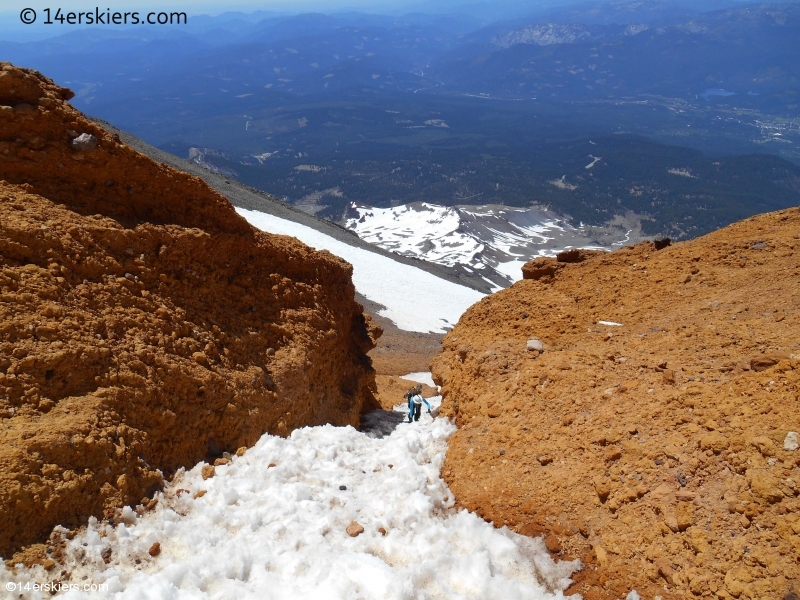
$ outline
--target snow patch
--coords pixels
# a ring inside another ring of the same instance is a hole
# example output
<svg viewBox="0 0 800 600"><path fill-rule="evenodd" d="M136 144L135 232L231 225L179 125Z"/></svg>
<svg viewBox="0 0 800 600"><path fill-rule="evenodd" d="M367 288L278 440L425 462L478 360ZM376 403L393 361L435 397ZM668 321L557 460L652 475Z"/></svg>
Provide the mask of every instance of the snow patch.
<svg viewBox="0 0 800 600"><path fill-rule="evenodd" d="M429 386L435 389L438 387L434 382L432 378L432 374L429 372L415 372L400 376L403 379L409 380L417 383L421 383Z"/></svg>
<svg viewBox="0 0 800 600"><path fill-rule="evenodd" d="M671 174L680 176L688 178L698 178L692 174L689 168L671 168L667 170Z"/></svg>
<svg viewBox="0 0 800 600"><path fill-rule="evenodd" d="M272 233L292 236L319 250L327 250L353 264L353 279L356 289L367 298L386 307L378 313L393 321L398 328L410 331L444 333L455 325L468 307L482 299L484 295L475 290L449 282L418 268L395 261L388 257L346 244L307 226L257 211L237 208L237 212L256 228Z"/></svg>
<svg viewBox="0 0 800 600"><path fill-rule="evenodd" d="M356 232L362 239L390 251L451 267L458 265L477 271L493 286L493 291L497 291L522 278L521 267L527 261L538 256L553 256L566 248L602 249L594 240L597 233L581 225L576 227L541 208L511 208L497 205L445 207L426 203L415 203L384 209L352 203L347 211L345 226ZM614 242L620 237L617 232L612 238Z"/></svg>
<svg viewBox="0 0 800 600"><path fill-rule="evenodd" d="M595 157L591 155L590 154L589 158L593 159L592 162L585 166L586 171L587 170L592 169L601 159L602 161L602 157Z"/></svg>
<svg viewBox="0 0 800 600"><path fill-rule="evenodd" d="M564 175L561 179L553 180L549 181L550 184L560 189L563 189L573 191L579 187L577 185L568 183L565 181L566 175Z"/></svg>
<svg viewBox="0 0 800 600"><path fill-rule="evenodd" d="M446 599L503 600L561 598L580 562L553 562L542 540L527 538L505 528L497 529L470 512L454 510L454 497L439 475L450 435L456 430L450 421L423 416L419 423L401 424L387 437L372 438L350 427L323 426L296 430L287 439L264 435L255 446L229 464L216 467L216 476L203 481L200 464L188 471L180 471L157 497L157 508L140 516L128 510L126 522L113 526L92 518L86 529L66 544L64 568L71 573L71 582L108 585L108 592L70 591L59 596L65 600L236 599L244 600L295 599L377 600ZM13 573L0 563L0 585L51 580L40 565ZM353 538L345 531L352 520L362 525L365 531ZM21 599L40 600L51 597L46 592L24 592ZM157 541L161 552L154 558L148 552ZM201 498L193 498L199 490L207 491ZM108 565L102 558L110 550Z"/></svg>

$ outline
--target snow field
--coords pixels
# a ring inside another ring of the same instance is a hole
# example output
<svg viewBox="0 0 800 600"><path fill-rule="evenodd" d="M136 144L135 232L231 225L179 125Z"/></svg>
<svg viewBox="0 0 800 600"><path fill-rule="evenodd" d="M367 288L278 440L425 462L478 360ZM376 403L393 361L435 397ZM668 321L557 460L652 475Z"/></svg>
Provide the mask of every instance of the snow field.
<svg viewBox="0 0 800 600"><path fill-rule="evenodd" d="M453 426L448 420L423 416L419 423L401 424L387 437L376 439L354 429L325 426L295 430L288 439L265 435L255 446L229 464L216 467L216 476L203 481L200 464L188 471L181 471L159 494L156 508L139 516L128 507L123 514L125 522L114 526L92 519L88 527L67 544L67 570L72 573L71 583L109 584L108 592L69 591L58 596L65 599L162 600L218 599L442 600L449 599L501 600L562 598L571 573L579 567L578 561L554 563L540 539L530 539L503 528L498 530L470 512L453 510L454 498L439 474ZM41 567L22 569L15 576L0 565L0 590L8 582L42 582L50 580ZM345 530L354 519L364 527L363 534L352 538ZM51 597L47 593L25 592L22 598L35 600ZM147 552L158 541L162 552L154 558ZM111 548L111 562L103 562L102 552ZM192 496L203 489L207 493L196 499Z"/></svg>
<svg viewBox="0 0 800 600"><path fill-rule="evenodd" d="M541 256L554 256L562 250L577 246L588 249L602 249L589 243L588 233L583 226L576 227L537 208L512 208L493 205L447 207L421 202L384 209L351 203L350 212L356 216L346 220L346 227L358 233L359 237L382 248L407 256L411 256L447 266L461 265L473 272L478 272L497 291L522 278L521 268L528 260ZM487 277L492 272L496 273L504 284L499 286L497 277Z"/></svg>
<svg viewBox="0 0 800 600"><path fill-rule="evenodd" d="M255 227L266 232L292 236L319 250L325 249L353 264L353 281L357 290L367 298L386 307L378 313L392 320L398 328L409 331L443 333L453 327L467 308L485 297L480 292L439 278L421 269L395 261L388 257L346 244L306 226L257 211L237 208L237 212Z"/></svg>
<svg viewBox="0 0 800 600"><path fill-rule="evenodd" d="M430 372L415 372L400 376L401 379L405 379L413 382L425 384L435 389L438 389L438 387L434 382L432 376Z"/></svg>
<svg viewBox="0 0 800 600"><path fill-rule="evenodd" d="M446 207L421 203L417 206L403 205L385 209L373 207L356 209L361 217L347 220L346 227L356 231L361 238L376 245L400 254L417 257L447 266L471 263L475 255L484 250L484 244L460 230L461 220L457 211Z"/></svg>

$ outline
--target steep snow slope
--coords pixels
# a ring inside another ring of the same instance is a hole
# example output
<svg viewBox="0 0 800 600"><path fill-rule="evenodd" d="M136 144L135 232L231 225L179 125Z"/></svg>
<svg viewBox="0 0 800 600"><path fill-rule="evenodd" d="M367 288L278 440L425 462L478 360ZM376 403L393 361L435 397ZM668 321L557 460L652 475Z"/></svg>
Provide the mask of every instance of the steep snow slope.
<svg viewBox="0 0 800 600"><path fill-rule="evenodd" d="M258 211L237 208L237 212L246 218L253 226L267 232L292 236L319 250L325 249L353 264L353 280L357 290L369 299L386 307L378 313L392 320L398 328L410 331L442 333L453 327L467 308L485 296L480 292L439 278L421 269L395 261L388 257L344 243L307 226Z"/></svg>
<svg viewBox="0 0 800 600"><path fill-rule="evenodd" d="M108 585L107 592L72 591L60 596L66 600L143 600L153 598L195 599L232 598L243 600L293 599L370 600L450 599L501 600L561 598L578 561L554 563L541 538L530 539L504 528L497 529L474 514L453 509L454 498L439 474L453 426L450 421L423 416L419 423L399 425L391 435L378 439L349 427L325 426L295 430L288 439L266 435L255 446L229 464L216 467L216 476L204 481L201 463L187 472L180 472L158 497L156 508L140 516L128 508L116 526L91 520L88 529L66 543L62 561L71 576L70 583ZM11 575L0 562L0 587L53 580L40 566ZM40 600L50 597L48 593L23 591L21 598ZM355 520L365 530L353 538L345 530ZM150 549L159 542L161 552L154 558Z"/></svg>
<svg viewBox="0 0 800 600"><path fill-rule="evenodd" d="M358 234L363 240L405 256L414 257L447 266L464 265L478 273L493 284L496 290L521 279L521 266L530 259L539 256L554 256L565 248L612 249L623 245L638 237L637 226L622 219L616 223L601 227L573 226L566 220L542 208L529 208L519 209L496 205L447 207L423 203L416 203L385 209L371 207L352 203L344 225Z"/></svg>

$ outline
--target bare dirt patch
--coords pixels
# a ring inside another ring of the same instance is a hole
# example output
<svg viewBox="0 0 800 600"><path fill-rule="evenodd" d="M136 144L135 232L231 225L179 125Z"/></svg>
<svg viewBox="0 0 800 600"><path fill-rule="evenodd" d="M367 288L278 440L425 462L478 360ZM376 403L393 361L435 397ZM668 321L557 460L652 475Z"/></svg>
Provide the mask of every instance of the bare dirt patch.
<svg viewBox="0 0 800 600"><path fill-rule="evenodd" d="M426 372L430 370L431 361L441 350L442 334L429 334L405 331L398 328L389 320L377 314L382 307L357 293L357 300L364 305L366 311L372 315L373 321L383 329L383 333L378 342L377 346L369 353L376 373L384 375L403 375L414 372Z"/></svg>

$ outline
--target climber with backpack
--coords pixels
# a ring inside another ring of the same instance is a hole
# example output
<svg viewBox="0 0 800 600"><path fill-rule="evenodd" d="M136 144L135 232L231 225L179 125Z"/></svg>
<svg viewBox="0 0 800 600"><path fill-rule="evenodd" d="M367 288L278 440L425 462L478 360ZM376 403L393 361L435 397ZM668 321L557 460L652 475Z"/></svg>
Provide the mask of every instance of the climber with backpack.
<svg viewBox="0 0 800 600"><path fill-rule="evenodd" d="M408 401L409 411L408 418L408 422L419 421L421 413L421 408L423 401L427 408L428 414L431 414L431 407L428 401L421 395L422 385L419 384L407 392L404 396Z"/></svg>

